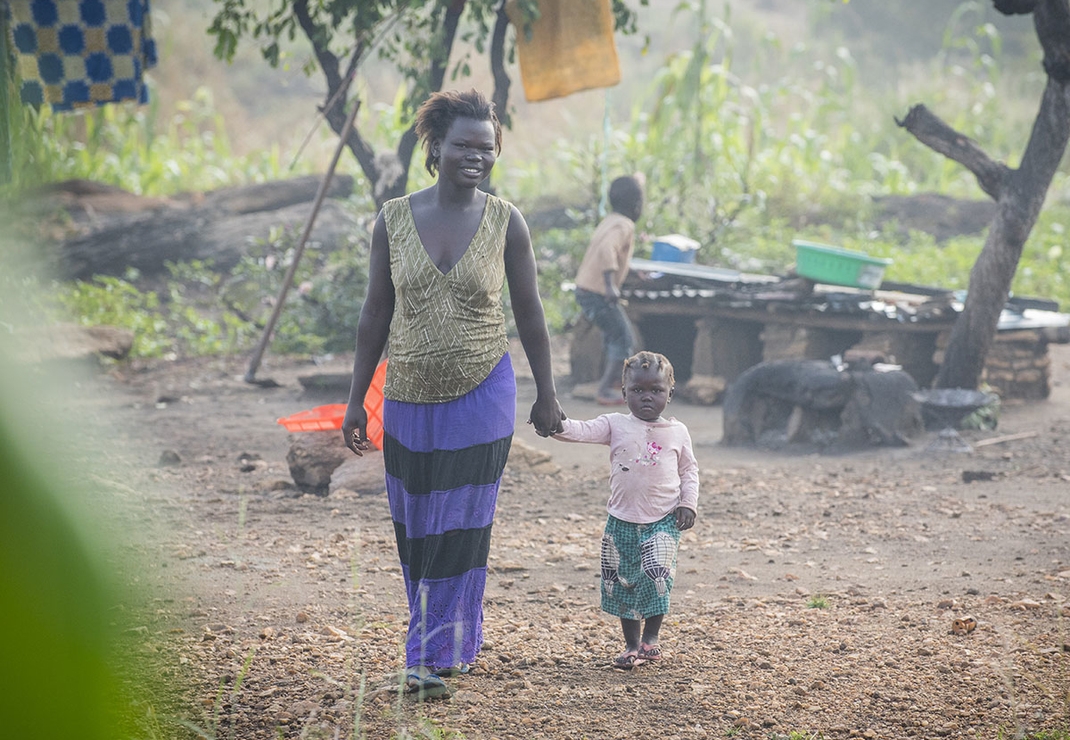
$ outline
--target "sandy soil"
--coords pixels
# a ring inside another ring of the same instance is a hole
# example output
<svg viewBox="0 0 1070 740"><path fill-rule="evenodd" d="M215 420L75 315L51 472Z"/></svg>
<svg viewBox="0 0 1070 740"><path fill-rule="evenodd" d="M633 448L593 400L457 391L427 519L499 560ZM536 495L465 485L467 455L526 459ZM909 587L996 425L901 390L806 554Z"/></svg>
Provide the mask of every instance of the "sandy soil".
<svg viewBox="0 0 1070 740"><path fill-rule="evenodd" d="M490 560L485 649L471 674L451 680L453 699L420 704L397 692L406 609L384 493L305 495L294 489L285 458L291 441L275 418L344 398L310 394L296 380L304 374L346 371L347 357L320 366L268 356L257 377L278 380L278 389L243 383L244 358L125 364L84 382L79 398L90 436L106 441L93 460L91 476L109 496L116 568L139 595L125 606L138 622L126 635L142 669L143 691L161 677L183 688L146 698L163 737L264 738L547 738L1012 737L1019 730L1070 729L1070 447L1070 351L1053 347L1054 394L1046 403L1006 406L997 431L963 433L973 442L1029 431L1036 436L977 447L973 454L931 453L925 444L836 457L721 448L720 409L674 403L669 410L690 425L703 472L698 524L683 537L672 610L662 631L666 660L621 673L608 665L620 648L619 625L597 609L598 547L606 496L605 449L541 440L522 422L503 486ZM532 386L518 357L521 421L532 399ZM590 417L601 409L562 394L567 413ZM976 618L977 628L965 636L951 634L953 619Z"/></svg>

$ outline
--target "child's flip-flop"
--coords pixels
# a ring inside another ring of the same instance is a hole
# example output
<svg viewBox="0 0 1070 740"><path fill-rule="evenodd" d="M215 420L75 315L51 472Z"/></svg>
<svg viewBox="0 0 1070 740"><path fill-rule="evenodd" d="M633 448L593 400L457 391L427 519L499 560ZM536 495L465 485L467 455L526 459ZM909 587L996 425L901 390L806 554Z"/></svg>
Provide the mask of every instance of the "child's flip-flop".
<svg viewBox="0 0 1070 740"><path fill-rule="evenodd" d="M639 660L646 662L653 662L662 660L663 657L661 649L657 644L653 645L642 644L640 647L637 655Z"/></svg>
<svg viewBox="0 0 1070 740"><path fill-rule="evenodd" d="M630 670L634 667L640 665L644 662L639 656L638 651L634 650L627 650L612 661L612 667L622 670Z"/></svg>

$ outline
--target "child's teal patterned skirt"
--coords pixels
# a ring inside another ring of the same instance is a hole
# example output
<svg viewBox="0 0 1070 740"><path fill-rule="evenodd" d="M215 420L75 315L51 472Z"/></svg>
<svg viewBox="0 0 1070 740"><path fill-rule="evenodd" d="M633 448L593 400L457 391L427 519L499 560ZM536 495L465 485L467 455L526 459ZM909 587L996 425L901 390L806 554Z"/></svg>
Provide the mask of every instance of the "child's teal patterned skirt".
<svg viewBox="0 0 1070 740"><path fill-rule="evenodd" d="M636 620L668 613L671 591L675 576L680 534L674 512L654 523L642 524L626 522L610 515L605 526L601 550L601 609L605 612L621 618Z"/></svg>

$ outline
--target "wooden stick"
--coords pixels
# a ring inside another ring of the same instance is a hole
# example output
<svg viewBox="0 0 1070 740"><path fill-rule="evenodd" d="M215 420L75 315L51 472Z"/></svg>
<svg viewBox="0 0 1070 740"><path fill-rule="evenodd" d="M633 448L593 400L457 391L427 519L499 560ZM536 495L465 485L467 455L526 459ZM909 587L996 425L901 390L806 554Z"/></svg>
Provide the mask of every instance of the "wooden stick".
<svg viewBox="0 0 1070 740"><path fill-rule="evenodd" d="M287 293L293 281L296 271L312 229L313 225L342 152L345 146L348 133L353 124L361 103L357 100L339 135L339 142L317 194L303 232L297 244L291 265L284 278L275 306L258 344L254 351L244 378L245 382L253 384L257 382L255 376L265 350L270 341L273 330L283 308Z"/></svg>
<svg viewBox="0 0 1070 740"><path fill-rule="evenodd" d="M979 447L1003 443L1004 442L1026 439L1038 436L1039 432L1034 431L1012 434L981 440L973 443L974 448Z"/></svg>

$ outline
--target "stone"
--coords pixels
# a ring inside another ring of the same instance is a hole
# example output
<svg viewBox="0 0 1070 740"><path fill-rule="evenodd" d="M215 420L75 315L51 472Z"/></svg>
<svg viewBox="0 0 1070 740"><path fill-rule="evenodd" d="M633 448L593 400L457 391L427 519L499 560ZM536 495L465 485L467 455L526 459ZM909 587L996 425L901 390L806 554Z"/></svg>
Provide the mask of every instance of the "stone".
<svg viewBox="0 0 1070 740"><path fill-rule="evenodd" d="M727 388L723 401L724 432L722 442L727 445L754 445L777 448L794 443L809 444L838 451L869 445L904 446L924 432L920 406L910 395L918 386L910 375L901 371L880 372L869 369L843 371L829 362L813 360L780 360L764 362L747 370Z"/></svg>
<svg viewBox="0 0 1070 740"><path fill-rule="evenodd" d="M700 375L693 375L678 392L682 399L697 405L714 405L723 397L727 383L723 377Z"/></svg>
<svg viewBox="0 0 1070 740"><path fill-rule="evenodd" d="M511 445L507 466L507 470L513 471L524 470L539 474L552 475L560 472L560 467L553 461L553 457L549 453L535 448L515 437Z"/></svg>
<svg viewBox="0 0 1070 740"><path fill-rule="evenodd" d="M166 449L161 452L157 465L161 467L174 466L182 464L182 459L179 453L172 449Z"/></svg>
<svg viewBox="0 0 1070 740"><path fill-rule="evenodd" d="M107 325L91 326L81 326L76 324L63 323L44 326L20 327L13 333L14 358L29 363L59 360L77 360L106 358L123 359L127 357L133 345L134 333L127 329Z"/></svg>
<svg viewBox="0 0 1070 740"><path fill-rule="evenodd" d="M336 431L320 431L316 432L302 432L291 435L291 445L286 457L291 475L297 487L304 492L324 495L328 493L332 475L340 465L354 455L343 442L341 433Z"/></svg>

